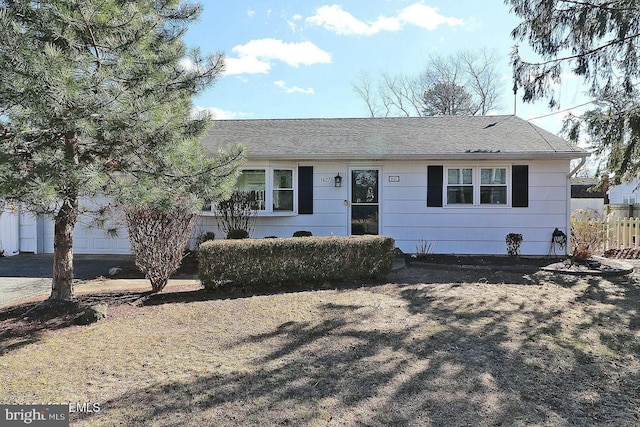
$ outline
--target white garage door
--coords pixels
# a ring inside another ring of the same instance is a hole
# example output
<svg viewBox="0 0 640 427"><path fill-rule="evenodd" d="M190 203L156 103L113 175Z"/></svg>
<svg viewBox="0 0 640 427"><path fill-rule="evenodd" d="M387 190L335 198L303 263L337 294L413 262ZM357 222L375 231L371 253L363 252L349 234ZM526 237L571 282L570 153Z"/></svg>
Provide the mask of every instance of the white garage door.
<svg viewBox="0 0 640 427"><path fill-rule="evenodd" d="M73 234L73 253L78 254L127 254L131 253L131 245L129 241L126 228L118 229L118 237L111 237L103 230L99 228L87 227L88 226L77 224ZM44 253L53 253L53 221L47 219L44 224Z"/></svg>
<svg viewBox="0 0 640 427"><path fill-rule="evenodd" d="M118 212L113 212L114 219L106 221L105 229L89 226L92 222L92 217L81 215L74 229L74 243L73 252L77 254L127 254L131 253L131 249L126 226L123 223L123 219L116 220L115 217L119 215ZM45 219L43 227L44 243L43 249L45 253L53 253L54 229L54 222L50 219ZM81 209L85 209L89 211L95 211L100 207L108 204L105 199L99 199L91 200L84 199L80 201ZM111 227L117 228L117 237L112 237L104 230Z"/></svg>
<svg viewBox="0 0 640 427"><path fill-rule="evenodd" d="M77 254L127 254L131 253L126 227L118 229L118 237L111 237L102 229L90 227L81 224L77 224L74 230L74 243L73 252ZM52 220L45 220L44 225L44 253L53 253L54 247L54 225Z"/></svg>

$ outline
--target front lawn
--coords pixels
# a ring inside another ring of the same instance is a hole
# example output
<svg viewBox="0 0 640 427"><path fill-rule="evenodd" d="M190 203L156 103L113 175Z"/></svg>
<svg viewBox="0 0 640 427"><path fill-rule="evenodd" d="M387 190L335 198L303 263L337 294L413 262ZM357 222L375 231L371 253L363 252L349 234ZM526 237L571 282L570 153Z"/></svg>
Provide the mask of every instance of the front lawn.
<svg viewBox="0 0 640 427"><path fill-rule="evenodd" d="M109 318L91 326L76 326L61 318L43 323L23 319L21 314L33 304L0 310L0 402L99 402L100 412L72 417L72 426L199 426L276 425L359 426L414 425L418 426L633 425L640 423L640 315L640 286L637 276L610 279L504 273L433 270L415 265L391 274L385 283L258 295L211 296L195 289L148 298L134 291L80 297L83 301L108 300Z"/></svg>

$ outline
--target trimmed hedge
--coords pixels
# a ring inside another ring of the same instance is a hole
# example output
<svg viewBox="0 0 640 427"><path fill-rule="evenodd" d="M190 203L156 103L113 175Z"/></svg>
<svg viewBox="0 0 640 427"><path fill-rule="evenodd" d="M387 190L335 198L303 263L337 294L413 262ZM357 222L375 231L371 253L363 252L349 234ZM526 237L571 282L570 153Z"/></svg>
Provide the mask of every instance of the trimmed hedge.
<svg viewBox="0 0 640 427"><path fill-rule="evenodd" d="M264 285L305 283L320 283L332 280L382 278L391 271L394 255L395 240L384 236L352 236L350 237L306 237L266 239L220 240L204 242L199 249L199 277L204 287L211 290L224 284L239 285Z"/></svg>

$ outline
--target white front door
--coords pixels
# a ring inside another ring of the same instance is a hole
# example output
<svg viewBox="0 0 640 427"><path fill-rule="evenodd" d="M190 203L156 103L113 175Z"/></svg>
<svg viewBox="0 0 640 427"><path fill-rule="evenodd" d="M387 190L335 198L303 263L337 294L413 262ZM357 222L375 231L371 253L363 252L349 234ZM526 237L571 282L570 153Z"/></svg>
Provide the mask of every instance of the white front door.
<svg viewBox="0 0 640 427"><path fill-rule="evenodd" d="M350 235L375 235L379 234L380 224L380 187L379 183L382 171L378 168L352 168L350 171L350 180L349 184L350 198Z"/></svg>

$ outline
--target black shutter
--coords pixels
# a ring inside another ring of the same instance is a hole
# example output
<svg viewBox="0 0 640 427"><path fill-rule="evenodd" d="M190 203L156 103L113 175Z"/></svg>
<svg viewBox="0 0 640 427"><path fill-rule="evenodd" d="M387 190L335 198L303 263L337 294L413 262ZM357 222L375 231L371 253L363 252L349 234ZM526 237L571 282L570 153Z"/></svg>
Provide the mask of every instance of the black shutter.
<svg viewBox="0 0 640 427"><path fill-rule="evenodd" d="M442 196L443 192L443 166L428 166L427 199L427 207L443 207L443 200Z"/></svg>
<svg viewBox="0 0 640 427"><path fill-rule="evenodd" d="M298 214L313 214L313 166L300 166L298 169Z"/></svg>
<svg viewBox="0 0 640 427"><path fill-rule="evenodd" d="M528 207L529 187L529 182L528 165L512 165L512 207Z"/></svg>

